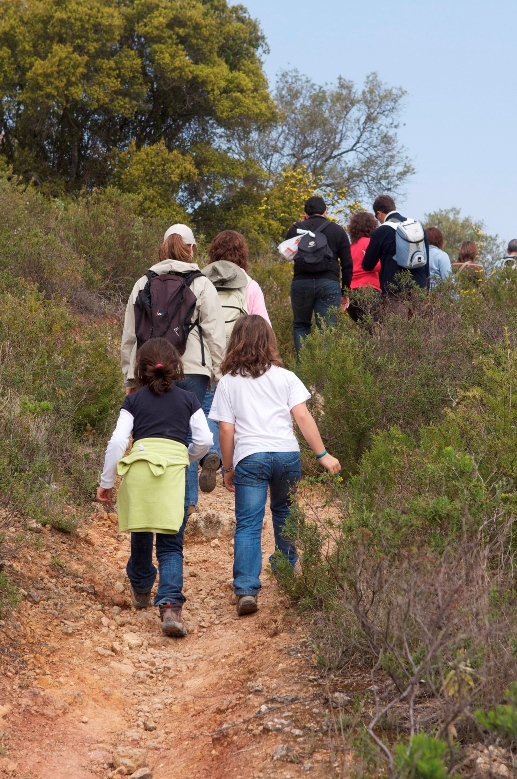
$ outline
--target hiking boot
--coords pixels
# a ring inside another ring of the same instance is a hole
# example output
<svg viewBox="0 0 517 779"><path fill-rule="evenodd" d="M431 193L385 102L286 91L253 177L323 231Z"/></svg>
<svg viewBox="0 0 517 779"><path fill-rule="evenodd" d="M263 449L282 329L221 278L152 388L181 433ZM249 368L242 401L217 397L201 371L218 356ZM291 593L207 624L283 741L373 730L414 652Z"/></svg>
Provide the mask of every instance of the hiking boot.
<svg viewBox="0 0 517 779"><path fill-rule="evenodd" d="M151 591L143 593L136 592L130 582L130 591L131 599L133 606L137 609L143 609L149 607L151 598Z"/></svg>
<svg viewBox="0 0 517 779"><path fill-rule="evenodd" d="M238 596L237 601L237 612L238 616L241 616L249 614L254 613L258 610L257 597L252 595L245 595L243 596Z"/></svg>
<svg viewBox="0 0 517 779"><path fill-rule="evenodd" d="M166 636L173 637L184 637L187 633L187 631L181 617L182 608L181 604L172 604L168 602L165 604L160 604L159 607L160 612L162 633Z"/></svg>
<svg viewBox="0 0 517 779"><path fill-rule="evenodd" d="M219 457L216 453L212 453L205 456L202 463L202 469L199 478L199 486L201 490L206 493L213 491L216 486L216 474L221 465L221 461Z"/></svg>
<svg viewBox="0 0 517 779"><path fill-rule="evenodd" d="M197 505L189 505L186 510L186 515L187 517L192 515L192 514L197 512Z"/></svg>

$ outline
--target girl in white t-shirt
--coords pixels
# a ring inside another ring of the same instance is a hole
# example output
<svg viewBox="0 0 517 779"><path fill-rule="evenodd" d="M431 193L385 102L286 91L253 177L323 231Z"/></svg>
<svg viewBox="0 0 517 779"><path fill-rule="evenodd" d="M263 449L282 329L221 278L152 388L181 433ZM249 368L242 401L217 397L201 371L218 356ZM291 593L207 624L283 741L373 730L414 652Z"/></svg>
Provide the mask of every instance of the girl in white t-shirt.
<svg viewBox="0 0 517 779"><path fill-rule="evenodd" d="M270 491L270 501L276 546L287 558L293 567L298 559L294 545L283 538L282 532L290 510L291 494L301 476L299 445L293 431L292 416L322 466L332 473L340 473L340 462L326 451L316 424L305 404L311 395L295 374L283 368L272 327L259 315L251 315L237 320L228 344L226 356L221 366L222 378L219 382L209 417L220 422L220 441L225 487L235 494L236 527L234 553L234 588L237 598L238 616L256 612L262 559L261 534L268 487Z"/></svg>

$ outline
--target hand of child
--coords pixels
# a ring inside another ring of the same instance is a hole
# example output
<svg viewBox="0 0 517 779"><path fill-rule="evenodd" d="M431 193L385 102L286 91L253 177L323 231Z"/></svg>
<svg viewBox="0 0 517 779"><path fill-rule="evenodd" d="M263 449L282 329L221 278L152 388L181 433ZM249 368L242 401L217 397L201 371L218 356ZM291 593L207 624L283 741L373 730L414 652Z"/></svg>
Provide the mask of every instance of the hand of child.
<svg viewBox="0 0 517 779"><path fill-rule="evenodd" d="M111 488L107 489L107 488L98 487L96 495L97 500L103 503L112 503L112 492Z"/></svg>
<svg viewBox="0 0 517 779"><path fill-rule="evenodd" d="M319 463L329 472L334 474L338 474L341 470L341 466L339 461L331 455L327 453L325 456L319 459Z"/></svg>
<svg viewBox="0 0 517 779"><path fill-rule="evenodd" d="M235 492L234 479L234 469L225 473L224 474L224 485L227 490L233 493Z"/></svg>

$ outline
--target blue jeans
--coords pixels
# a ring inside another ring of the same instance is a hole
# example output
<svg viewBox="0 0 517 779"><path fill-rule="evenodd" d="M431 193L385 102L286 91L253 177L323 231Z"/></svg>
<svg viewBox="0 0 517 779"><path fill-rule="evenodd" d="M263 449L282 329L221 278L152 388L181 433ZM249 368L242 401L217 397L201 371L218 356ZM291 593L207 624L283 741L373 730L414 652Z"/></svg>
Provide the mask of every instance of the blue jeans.
<svg viewBox="0 0 517 779"><path fill-rule="evenodd" d="M186 375L184 380L176 382L176 386L194 393L202 405L206 393L209 381L209 377L204 375L190 374L192 375ZM196 461L187 466L185 506L196 505L198 501L198 462ZM189 432L188 439L188 444L192 440Z"/></svg>
<svg viewBox="0 0 517 779"><path fill-rule="evenodd" d="M213 435L214 444L207 453L205 457L209 454L216 453L222 460L221 456L219 438L219 423L216 421L209 418L208 417L215 394L215 389L210 386L206 391L202 405L203 412L207 418L208 427Z"/></svg>
<svg viewBox="0 0 517 779"><path fill-rule="evenodd" d="M268 485L270 489L270 506L272 514L275 542L275 546L285 555L293 568L298 558L294 545L286 540L282 534L286 520L290 511L291 495L301 476L301 465L299 451L293 452L263 452L250 455L238 462L234 473L236 526L234 549L234 589L237 596L257 594L261 586L260 575L262 564L261 533L267 497Z"/></svg>
<svg viewBox="0 0 517 779"><path fill-rule="evenodd" d="M183 604L186 600L182 592L183 584L183 537L187 519L185 514L182 526L177 534L156 533L156 553L159 569L159 587L154 599L154 605L170 602L174 604ZM129 579L135 591L140 593L149 592L152 588L156 578L157 570L152 561L154 534L149 532L131 532L131 555L127 564L126 571Z"/></svg>
<svg viewBox="0 0 517 779"><path fill-rule="evenodd" d="M341 287L339 282L324 278L316 279L297 277L292 280L290 295L293 314L293 331L295 347L298 356L304 338L311 333L312 325L312 317L314 313L317 326L321 328L323 322L333 325L337 322L337 310L329 314L329 310L339 308L341 297Z"/></svg>

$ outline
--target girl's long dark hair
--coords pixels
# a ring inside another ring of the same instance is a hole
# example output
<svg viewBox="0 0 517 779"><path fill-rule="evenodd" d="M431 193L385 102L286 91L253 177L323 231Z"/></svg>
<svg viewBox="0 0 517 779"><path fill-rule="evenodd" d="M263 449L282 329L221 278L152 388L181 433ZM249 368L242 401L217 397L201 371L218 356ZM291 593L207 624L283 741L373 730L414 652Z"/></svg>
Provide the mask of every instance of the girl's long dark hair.
<svg viewBox="0 0 517 779"><path fill-rule="evenodd" d="M226 355L221 365L222 374L240 375L247 377L257 378L265 373L273 365L282 367L283 363L279 354L275 335L271 327L264 318L258 315L241 316L236 322L232 331L227 347Z"/></svg>
<svg viewBox="0 0 517 779"><path fill-rule="evenodd" d="M183 368L180 355L177 349L164 338L154 338L143 344L137 352L135 368L135 377L140 387L148 386L154 394L161 395L170 389L174 381L184 379Z"/></svg>

